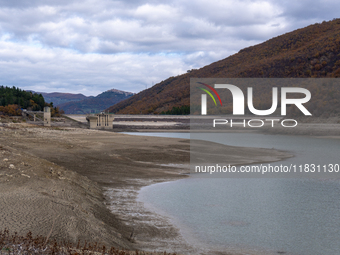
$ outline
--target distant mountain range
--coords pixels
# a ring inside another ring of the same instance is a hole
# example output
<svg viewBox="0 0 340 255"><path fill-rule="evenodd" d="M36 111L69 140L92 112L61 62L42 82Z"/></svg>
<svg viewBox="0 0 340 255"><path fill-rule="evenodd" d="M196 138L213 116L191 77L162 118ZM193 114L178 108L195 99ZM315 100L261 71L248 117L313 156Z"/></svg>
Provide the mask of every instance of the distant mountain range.
<svg viewBox="0 0 340 255"><path fill-rule="evenodd" d="M147 114L151 113L158 114L162 112L170 111L175 108L186 107L190 105L190 90L189 86L191 77L198 78L289 78L294 77L315 78L340 77L340 19L334 19L333 21L318 23L271 39L263 43L240 50L239 52L225 59L216 62L199 69L191 70L184 74L175 77L171 77L157 84L152 87L108 108L109 112L121 114ZM315 87L311 92L313 95L313 99L317 101L320 114L327 111L323 106L323 102L334 102L332 105L334 111L340 112L340 88L321 88ZM229 99L229 104L225 107L231 107L232 101ZM271 97L267 99L271 103Z"/></svg>
<svg viewBox="0 0 340 255"><path fill-rule="evenodd" d="M75 114L96 113L101 112L109 107L134 95L134 93L122 91L116 89L112 89L98 95L95 97L89 97L85 99L78 101L73 101L57 105L64 110L66 114Z"/></svg>
<svg viewBox="0 0 340 255"><path fill-rule="evenodd" d="M79 114L96 113L100 112L113 105L134 95L134 93L122 91L115 89L111 89L100 94L94 97L92 96L88 97L82 94L60 93L55 92L53 93L45 93L35 92L42 95L47 103L53 102L53 105L58 107L63 110L67 114Z"/></svg>
<svg viewBox="0 0 340 255"><path fill-rule="evenodd" d="M89 98L82 94L60 93L56 92L50 93L44 93L37 92L40 93L42 95L47 103L53 102L54 106L58 106L65 103L73 101L78 101L83 100Z"/></svg>

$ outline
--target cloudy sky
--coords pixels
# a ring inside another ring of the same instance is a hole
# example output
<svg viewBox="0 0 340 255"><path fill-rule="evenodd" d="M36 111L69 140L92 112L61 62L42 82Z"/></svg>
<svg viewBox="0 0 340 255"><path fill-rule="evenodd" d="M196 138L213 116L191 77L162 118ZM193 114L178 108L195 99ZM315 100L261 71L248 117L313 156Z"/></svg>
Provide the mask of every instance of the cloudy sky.
<svg viewBox="0 0 340 255"><path fill-rule="evenodd" d="M281 34L325 20L330 20L339 16L340 4L339 0L238 0L171 0L165 1L147 0L0 0L0 85L15 86L42 92L59 92L82 93L86 95L95 95L112 88L133 92L138 92L169 77L185 73L188 69L199 68L237 52L242 48L262 42Z"/></svg>

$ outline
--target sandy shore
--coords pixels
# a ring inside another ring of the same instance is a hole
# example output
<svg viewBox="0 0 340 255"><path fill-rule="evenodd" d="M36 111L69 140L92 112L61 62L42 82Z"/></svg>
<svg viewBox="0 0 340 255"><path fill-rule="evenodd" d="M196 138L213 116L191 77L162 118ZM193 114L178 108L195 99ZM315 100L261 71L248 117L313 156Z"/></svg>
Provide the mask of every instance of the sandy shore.
<svg viewBox="0 0 340 255"><path fill-rule="evenodd" d="M46 128L25 124L11 124L0 127L0 200L0 226L25 235L29 231L41 235L48 235L55 220L51 237L74 242L81 240L96 241L121 248L154 251L164 251L188 254L197 254L201 252L186 243L180 235L178 229L171 225L167 219L146 210L143 205L136 202L138 191L141 187L155 183L185 178L189 161L189 141L184 139L175 139L124 135L118 133L77 128ZM227 146L219 146L218 151L228 160L237 164L255 162L274 161L291 156L287 153L270 149L238 148ZM205 148L213 151L215 146L210 143L204 143ZM236 252L228 252L222 254L239 254Z"/></svg>

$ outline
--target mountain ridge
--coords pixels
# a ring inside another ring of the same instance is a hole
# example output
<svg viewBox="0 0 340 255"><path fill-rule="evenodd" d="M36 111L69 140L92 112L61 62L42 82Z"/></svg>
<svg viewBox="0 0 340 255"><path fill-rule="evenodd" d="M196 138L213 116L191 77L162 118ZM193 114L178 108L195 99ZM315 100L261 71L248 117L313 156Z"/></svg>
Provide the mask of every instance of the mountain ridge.
<svg viewBox="0 0 340 255"><path fill-rule="evenodd" d="M340 19L333 19L332 21L319 23L314 24L273 38L259 44L242 49L237 53L199 69L191 70L187 73L174 77L170 77L154 86L135 95L130 98L108 108L109 112L120 114L159 114L163 112L169 111L175 107L190 106L190 78L299 78L319 78L323 77L336 78L340 77Z"/></svg>
<svg viewBox="0 0 340 255"><path fill-rule="evenodd" d="M94 97L90 97L80 100L76 101L72 101L58 105L60 109L64 110L65 114L79 114L96 113L100 112L104 110L110 106L128 98L134 95L134 93L130 92L123 91L115 89L110 89Z"/></svg>
<svg viewBox="0 0 340 255"><path fill-rule="evenodd" d="M50 103L52 102L54 106L59 106L60 104L72 101L79 101L88 98L88 97L80 93L75 94L73 93L52 92L51 93L45 92L37 92L30 90L26 90L28 91L32 91L30 92L40 94L43 96L46 103Z"/></svg>
<svg viewBox="0 0 340 255"><path fill-rule="evenodd" d="M33 93L41 94L44 98L46 103L51 103L52 101L54 107L58 107L63 110L67 114L83 114L103 111L108 107L120 101L130 97L134 95L134 93L120 90L113 88L101 93L96 96L86 96L80 93L71 93L53 92L49 93L45 92L37 92L30 90Z"/></svg>

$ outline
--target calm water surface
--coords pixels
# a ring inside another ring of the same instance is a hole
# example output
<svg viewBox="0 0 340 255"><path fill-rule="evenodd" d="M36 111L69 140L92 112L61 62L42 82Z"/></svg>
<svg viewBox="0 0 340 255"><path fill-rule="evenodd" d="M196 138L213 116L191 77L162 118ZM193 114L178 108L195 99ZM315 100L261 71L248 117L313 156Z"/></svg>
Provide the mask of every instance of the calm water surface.
<svg viewBox="0 0 340 255"><path fill-rule="evenodd" d="M188 178L179 181L157 184L143 188L140 193L139 200L144 202L146 206L159 213L169 216L177 226L181 228L183 235L190 242L208 249L212 249L228 247L256 249L264 249L270 251L280 251L289 254L314 255L340 254L340 180L286 179L277 179L267 178L257 179L247 178L239 179L217 178ZM209 140L229 145L268 148L274 148L293 152L297 156L275 164L296 164L313 163L317 164L332 163L339 163L340 139L321 139L308 137L229 133L223 135L223 140L220 135L210 134L205 136ZM186 138L191 136L187 133L145 133L145 135Z"/></svg>

